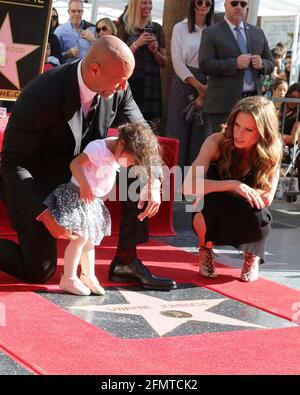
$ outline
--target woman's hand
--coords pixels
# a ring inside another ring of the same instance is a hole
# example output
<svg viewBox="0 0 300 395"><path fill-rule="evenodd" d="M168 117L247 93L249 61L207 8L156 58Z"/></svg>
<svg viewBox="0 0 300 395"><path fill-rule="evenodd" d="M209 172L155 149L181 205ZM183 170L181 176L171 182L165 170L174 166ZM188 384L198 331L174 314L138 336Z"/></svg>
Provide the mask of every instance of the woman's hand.
<svg viewBox="0 0 300 395"><path fill-rule="evenodd" d="M265 204L259 193L254 189L248 186L248 185L238 181L232 180L233 189L231 190L236 193L248 200L252 208L256 207L257 209L261 209L265 207Z"/></svg>
<svg viewBox="0 0 300 395"><path fill-rule="evenodd" d="M204 102L204 98L206 93L207 86L203 84L199 81L193 76L190 76L185 79L185 82L195 89L197 91L198 97L196 98L194 102L198 109L202 107Z"/></svg>
<svg viewBox="0 0 300 395"><path fill-rule="evenodd" d="M147 44L148 48L151 53L156 53L158 50L158 43L155 37L153 35L153 41Z"/></svg>
<svg viewBox="0 0 300 395"><path fill-rule="evenodd" d="M194 103L196 107L196 108L200 109L203 105L204 101L204 99L202 95L199 95L194 101Z"/></svg>
<svg viewBox="0 0 300 395"><path fill-rule="evenodd" d="M138 48L143 46L146 45L151 44L155 38L154 37L151 33L143 32L139 37L134 43L136 48L138 49Z"/></svg>

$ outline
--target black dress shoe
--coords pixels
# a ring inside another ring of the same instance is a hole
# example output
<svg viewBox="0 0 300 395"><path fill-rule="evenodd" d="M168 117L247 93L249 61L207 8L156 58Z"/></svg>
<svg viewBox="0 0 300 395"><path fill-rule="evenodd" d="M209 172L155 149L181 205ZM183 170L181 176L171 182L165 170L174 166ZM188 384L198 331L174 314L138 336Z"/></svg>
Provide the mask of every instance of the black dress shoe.
<svg viewBox="0 0 300 395"><path fill-rule="evenodd" d="M115 282L125 282L132 281L136 282L144 288L148 289L161 290L169 290L177 288L176 282L170 279L163 278L157 277L150 272L143 264L138 258L134 258L130 264L123 264L117 256L111 263L109 269L109 280Z"/></svg>

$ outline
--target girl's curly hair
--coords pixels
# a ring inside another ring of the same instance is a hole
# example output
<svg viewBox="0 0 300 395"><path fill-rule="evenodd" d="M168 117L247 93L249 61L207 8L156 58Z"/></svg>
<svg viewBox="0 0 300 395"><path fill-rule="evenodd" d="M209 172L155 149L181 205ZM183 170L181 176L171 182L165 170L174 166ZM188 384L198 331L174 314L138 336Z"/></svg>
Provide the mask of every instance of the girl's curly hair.
<svg viewBox="0 0 300 395"><path fill-rule="evenodd" d="M127 123L118 127L119 133L119 139L124 141L124 151L134 155L136 159L135 163L139 168L139 174L141 178L152 180L155 170L162 165L161 150L156 136L150 128L149 126L142 123Z"/></svg>

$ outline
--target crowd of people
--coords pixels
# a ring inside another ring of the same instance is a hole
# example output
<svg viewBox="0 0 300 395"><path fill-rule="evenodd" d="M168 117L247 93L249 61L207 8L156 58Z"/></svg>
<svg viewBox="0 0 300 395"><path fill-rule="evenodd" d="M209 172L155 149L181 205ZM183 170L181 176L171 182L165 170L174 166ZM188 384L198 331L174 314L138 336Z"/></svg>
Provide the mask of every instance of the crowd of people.
<svg viewBox="0 0 300 395"><path fill-rule="evenodd" d="M161 70L168 62L163 27L151 19L152 0L130 0L117 22L101 17L95 25L83 19L84 8L82 0L70 0L68 4L69 21L60 25L58 11L53 7L45 64L45 72L26 86L15 103L5 132L1 164L1 197L7 209L11 223L18 235L18 243L4 239L0 239L0 270L29 282L45 282L55 273L57 258L56 238L70 240L65 252L65 265L60 287L65 291L80 295L105 294L94 273L94 245L98 245L103 237L110 234L110 215L102 200L113 185L119 166L127 169L128 191L133 182L139 181L138 199L128 198L122 201L119 240L115 257L109 267L109 280L119 282L133 281L147 289L170 290L176 288L175 280L155 276L137 257L137 245L148 241L148 219L157 214L160 205L161 167L162 162L154 131L162 118ZM262 29L247 23L248 1L224 0L225 16L214 24L214 0L189 0L186 18L173 26L171 42L171 60L174 68L168 100L166 134L179 140L179 167L190 166L183 184L183 194L195 196L195 206L204 201L203 209L194 213L192 225L199 239L199 274L214 279L217 275L214 263L213 245L231 245L245 253L241 281L257 281L260 262L264 260L265 242L270 230L271 217L269 207L276 192L284 145L291 146L300 141L299 111L294 103L274 105L270 98L300 98L300 83L289 84L291 57L281 43L271 50ZM145 173L129 177L130 169L136 165L145 169ZM118 126L119 138L107 137L108 127ZM204 179L198 179L196 169L201 165L204 169ZM197 195L197 186L202 181L204 186L202 195ZM300 184L300 155L297 161ZM77 268L81 264L81 276L77 277Z"/></svg>

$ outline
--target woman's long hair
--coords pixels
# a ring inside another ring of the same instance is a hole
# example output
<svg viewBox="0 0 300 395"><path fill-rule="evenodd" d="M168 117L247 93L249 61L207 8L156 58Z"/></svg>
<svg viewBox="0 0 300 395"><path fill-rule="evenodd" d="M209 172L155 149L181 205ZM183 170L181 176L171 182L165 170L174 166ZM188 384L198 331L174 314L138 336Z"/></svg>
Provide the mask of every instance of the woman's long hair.
<svg viewBox="0 0 300 395"><path fill-rule="evenodd" d="M125 31L129 34L135 34L136 32L136 28L140 26L141 18L141 1L143 0L130 0L128 4L128 7L126 11L124 16L125 26ZM151 19L150 17L148 23L151 23Z"/></svg>
<svg viewBox="0 0 300 395"><path fill-rule="evenodd" d="M50 30L51 32L55 32L54 31L59 25L59 17L57 9L54 7L52 7L52 11L54 11L55 12L57 17L56 22L54 27L52 27L52 20L51 18Z"/></svg>
<svg viewBox="0 0 300 395"><path fill-rule="evenodd" d="M255 121L260 136L253 150L252 164L251 168L254 175L253 187L267 189L272 187L270 180L272 172L279 164L282 156L282 144L279 132L279 123L274 104L267 98L260 96L253 96L242 99L236 104L228 118L227 124L223 133L223 138L220 144L220 152L221 150L220 160L218 165L220 174L222 178L239 179L244 175L240 173L239 163L241 163L243 152L235 147L234 142L234 129L236 118L239 112L244 112L252 115Z"/></svg>
<svg viewBox="0 0 300 395"><path fill-rule="evenodd" d="M195 13L195 1L197 0L191 0L189 1L188 10L188 16L187 14L188 22L188 28L190 33L195 32L195 18L196 20ZM213 21L214 9L214 0L210 0L212 4L209 11L206 16L205 19L205 24L206 26L210 26L211 25Z"/></svg>

